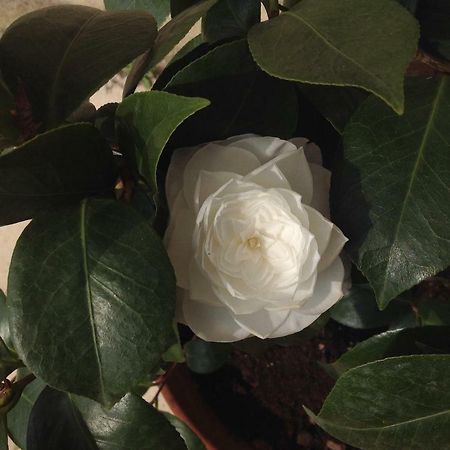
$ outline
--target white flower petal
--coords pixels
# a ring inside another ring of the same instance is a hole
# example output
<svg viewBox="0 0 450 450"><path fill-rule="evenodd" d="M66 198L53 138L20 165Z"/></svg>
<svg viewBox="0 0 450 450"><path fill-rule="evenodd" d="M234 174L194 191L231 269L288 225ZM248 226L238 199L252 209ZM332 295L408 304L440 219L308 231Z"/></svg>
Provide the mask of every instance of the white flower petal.
<svg viewBox="0 0 450 450"><path fill-rule="evenodd" d="M309 139L308 139L304 137L295 137L288 140L296 146L296 148L300 148L303 147L303 148L310 142Z"/></svg>
<svg viewBox="0 0 450 450"><path fill-rule="evenodd" d="M261 165L286 152L292 152L296 147L288 141L285 141L275 137L260 136L254 135L244 135L235 140L233 137L233 146L247 150L256 156Z"/></svg>
<svg viewBox="0 0 450 450"><path fill-rule="evenodd" d="M313 193L311 202L310 206L322 213L325 217L330 218L329 197L331 177L331 172L319 165L315 164L310 164L310 169L312 174L313 180Z"/></svg>
<svg viewBox="0 0 450 450"><path fill-rule="evenodd" d="M165 184L166 195L169 209L170 211L173 209L176 197L183 187L183 174L188 161L198 149L198 147L187 147L189 148L177 149L172 155L169 167L167 172Z"/></svg>
<svg viewBox="0 0 450 450"><path fill-rule="evenodd" d="M295 293L293 301L298 305L303 304L306 299L310 298L313 294L316 287L317 279L317 272L313 272L310 277L300 283L299 284Z"/></svg>
<svg viewBox="0 0 450 450"><path fill-rule="evenodd" d="M216 171L227 172L233 172L241 175L245 175L249 173L260 165L258 159L251 153L243 149L229 146L227 147L217 144L212 143L203 147L196 152L188 162L185 168L183 178L183 189L186 200L191 208L194 208L194 195L198 178L201 171L218 172Z"/></svg>
<svg viewBox="0 0 450 450"><path fill-rule="evenodd" d="M291 309L288 316L284 322L275 330L267 337L272 338L276 338L286 336L300 331L304 329L313 323L319 316L309 315L304 315L301 308Z"/></svg>
<svg viewBox="0 0 450 450"><path fill-rule="evenodd" d="M301 195L303 204L309 205L311 203L313 196L313 181L312 174L304 153L303 149L297 149L275 158L274 161L286 178L290 185L292 190Z"/></svg>
<svg viewBox="0 0 450 450"><path fill-rule="evenodd" d="M201 302L206 304L218 306L222 306L221 302L215 293L212 287L212 283L210 279L203 273L201 269L198 265L197 261L191 260L189 267L189 297L193 300Z"/></svg>
<svg viewBox="0 0 450 450"><path fill-rule="evenodd" d="M321 256L318 266L318 271L320 272L326 269L338 256L341 252L345 244L348 240L339 228L333 225L329 242L325 250Z"/></svg>
<svg viewBox="0 0 450 450"><path fill-rule="evenodd" d="M212 306L193 301L185 298L182 306L184 323L190 327L195 334L203 340L217 342L232 342L244 339L249 337L250 333L239 325L234 319L232 314L227 308Z"/></svg>
<svg viewBox="0 0 450 450"><path fill-rule="evenodd" d="M165 240L168 254L176 275L177 285L186 289L189 287L189 275L188 270L190 261L193 256L192 239L195 226L195 219L193 213L188 207L181 192L176 199L171 212L170 223L165 235Z"/></svg>
<svg viewBox="0 0 450 450"><path fill-rule="evenodd" d="M254 170L242 179L249 182L255 183L263 187L268 189L273 188L282 188L290 190L291 186L284 175L278 167L275 162L270 161L262 166Z"/></svg>
<svg viewBox="0 0 450 450"><path fill-rule="evenodd" d="M276 329L284 322L289 314L289 310L274 311L262 310L252 314L244 315L239 315L235 317L236 322L253 335L263 339L267 338Z"/></svg>
<svg viewBox="0 0 450 450"><path fill-rule="evenodd" d="M315 237L317 243L318 249L319 254L322 255L325 251L330 241L332 231L334 227L334 224L328 220L319 212L311 207L304 205L304 209L307 211L309 219L309 230Z"/></svg>
<svg viewBox="0 0 450 450"><path fill-rule="evenodd" d="M225 289L214 286L214 290L216 291L218 299L226 306L235 314L247 314L254 313L263 309L265 305L265 303L259 300L251 299L247 298L245 299L241 299L233 296Z"/></svg>
<svg viewBox="0 0 450 450"><path fill-rule="evenodd" d="M318 274L315 290L311 298L306 301L300 308L303 314L308 315L320 315L336 303L343 295L342 287L345 274L343 263L340 258L336 258L332 264L324 270Z"/></svg>
<svg viewBox="0 0 450 450"><path fill-rule="evenodd" d="M199 174L194 194L194 209L197 214L200 208L207 197L215 192L231 180L237 179L238 180L242 179L242 176L232 172L228 172L220 171L212 172L202 170Z"/></svg>
<svg viewBox="0 0 450 450"><path fill-rule="evenodd" d="M312 142L309 142L303 146L306 158L310 164L314 164L318 165L322 167L323 163L322 157L322 153L320 149L316 144Z"/></svg>

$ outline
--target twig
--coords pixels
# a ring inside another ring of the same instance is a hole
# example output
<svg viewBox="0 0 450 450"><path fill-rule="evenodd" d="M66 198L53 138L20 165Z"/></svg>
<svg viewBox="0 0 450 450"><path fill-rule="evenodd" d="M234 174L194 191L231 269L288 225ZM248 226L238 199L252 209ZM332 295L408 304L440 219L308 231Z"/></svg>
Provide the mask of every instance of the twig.
<svg viewBox="0 0 450 450"><path fill-rule="evenodd" d="M149 403L153 406L157 401L159 395L167 382L168 378L169 378L171 373L176 366L176 363L173 363L169 369L167 371L161 378L161 380L159 384L159 387L156 393L153 398Z"/></svg>

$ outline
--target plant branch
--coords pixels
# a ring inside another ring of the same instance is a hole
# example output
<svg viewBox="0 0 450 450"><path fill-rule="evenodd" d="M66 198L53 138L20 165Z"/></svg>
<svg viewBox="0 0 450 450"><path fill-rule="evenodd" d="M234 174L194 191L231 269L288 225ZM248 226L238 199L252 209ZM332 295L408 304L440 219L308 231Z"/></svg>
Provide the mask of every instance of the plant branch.
<svg viewBox="0 0 450 450"><path fill-rule="evenodd" d="M432 76L440 74L450 75L450 61L447 61L436 58L420 49L418 49L415 58L410 65L407 70L407 76L416 76L425 75Z"/></svg>
<svg viewBox="0 0 450 450"><path fill-rule="evenodd" d="M149 403L153 406L157 401L158 397L160 394L166 383L177 363L173 363L166 373L161 377L161 381L158 383L159 387L157 391L152 399Z"/></svg>

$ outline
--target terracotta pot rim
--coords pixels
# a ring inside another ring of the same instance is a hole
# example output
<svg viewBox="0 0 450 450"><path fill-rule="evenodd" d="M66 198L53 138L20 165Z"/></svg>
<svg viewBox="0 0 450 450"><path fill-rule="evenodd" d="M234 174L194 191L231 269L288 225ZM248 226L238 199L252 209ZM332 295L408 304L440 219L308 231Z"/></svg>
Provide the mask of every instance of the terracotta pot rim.
<svg viewBox="0 0 450 450"><path fill-rule="evenodd" d="M250 447L237 441L218 418L215 413L202 397L197 385L193 379L191 373L185 364L177 364L171 371L170 375L167 379L161 393L174 414L187 424L200 438L208 450L250 450Z"/></svg>

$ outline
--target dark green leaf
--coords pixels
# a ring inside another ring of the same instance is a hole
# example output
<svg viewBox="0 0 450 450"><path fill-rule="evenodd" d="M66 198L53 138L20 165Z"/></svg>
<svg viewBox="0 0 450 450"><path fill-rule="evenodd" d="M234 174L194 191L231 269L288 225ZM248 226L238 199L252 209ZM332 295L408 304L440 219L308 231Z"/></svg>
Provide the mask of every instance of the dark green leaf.
<svg viewBox="0 0 450 450"><path fill-rule="evenodd" d="M277 0L260 0L263 5L269 18L276 17L279 13L279 4ZM280 0L280 4L284 3Z"/></svg>
<svg viewBox="0 0 450 450"><path fill-rule="evenodd" d="M47 387L41 394L32 411L30 418L30 426L28 434L28 450L72 450L90 449L107 450L114 449L121 450L132 449L153 450L157 449L172 450L182 450L186 448L180 436L161 414L141 398L129 393L110 409L105 408L91 400L62 392Z"/></svg>
<svg viewBox="0 0 450 450"><path fill-rule="evenodd" d="M319 414L315 416L311 411L307 410L311 418L326 431L335 437L353 446L366 450L444 450L450 448L450 355L420 355L392 358L364 365L348 371L340 378L326 400Z"/></svg>
<svg viewBox="0 0 450 450"><path fill-rule="evenodd" d="M217 370L227 362L229 358L231 349L231 345L227 344L203 341L199 338L195 337L184 346L186 361L187 365L194 373L205 374L213 372Z"/></svg>
<svg viewBox="0 0 450 450"><path fill-rule="evenodd" d="M89 199L76 206L40 215L25 229L17 244L13 255L8 284L8 304L12 337L18 354L30 370L52 386L95 399L106 405L112 405L149 373L153 373L158 369L161 356L175 341L172 325L175 299L175 278L169 261L161 242L147 222L132 208L114 201Z"/></svg>
<svg viewBox="0 0 450 450"><path fill-rule="evenodd" d="M18 137L18 132L12 116L11 111L15 109L14 102L14 98L3 80L0 72L0 149L1 149L14 144Z"/></svg>
<svg viewBox="0 0 450 450"><path fill-rule="evenodd" d="M375 94L384 100L398 113L402 113L404 108L403 81L405 69L414 56L419 35L419 27L413 17L403 8L391 0L339 0L302 0L299 4L294 6L287 12L274 19L253 27L249 34L249 43L252 54L260 67L271 75L290 80L307 83L359 87Z"/></svg>
<svg viewBox="0 0 450 450"><path fill-rule="evenodd" d="M348 247L355 262L367 278L374 289L380 309L386 307L389 301L424 279L450 266L450 206L449 198L450 180L450 129L447 124L450 111L450 84L447 78L414 80L407 88L406 112L400 118L375 98L369 98L352 118L344 133L344 166L334 187L336 210L336 220L350 240Z"/></svg>
<svg viewBox="0 0 450 450"><path fill-rule="evenodd" d="M160 156L167 142L174 131L183 121L196 112L208 106L209 101L201 98L192 98L179 96L164 92L153 91L131 95L125 99L118 108L116 115L119 120L120 128L122 135L121 140L124 144L120 147L125 149L127 155L131 160L137 173L144 178L151 188L153 192L157 192L156 171Z"/></svg>
<svg viewBox="0 0 450 450"><path fill-rule="evenodd" d="M111 190L114 182L114 175L112 153L96 129L89 124L75 124L62 127L37 136L21 146L0 152L0 226L31 218L39 211L78 200L90 195Z"/></svg>
<svg viewBox="0 0 450 450"><path fill-rule="evenodd" d="M426 299L422 301L419 305L418 310L419 317L422 325L445 325L450 326L450 300L443 297L442 298L430 299Z"/></svg>
<svg viewBox="0 0 450 450"><path fill-rule="evenodd" d="M388 331L372 337L358 344L332 364L338 373L342 373L352 368L371 362L389 357L416 354L430 353L423 348L433 348L433 353L440 352L438 353L450 352L450 327L433 327L422 327L399 330Z"/></svg>
<svg viewBox="0 0 450 450"><path fill-rule="evenodd" d="M182 421L175 416L169 413L163 413L167 420L174 426L185 442L188 450L206 450L206 448L197 435Z"/></svg>
<svg viewBox="0 0 450 450"><path fill-rule="evenodd" d="M156 24L151 14L134 11L103 11L83 6L63 5L38 10L21 17L6 30L0 41L0 68L11 90L16 93L18 80L24 83L26 92L31 102L36 122L43 122L47 128L52 127L63 121L87 98L136 57L152 47L156 34Z"/></svg>
<svg viewBox="0 0 450 450"><path fill-rule="evenodd" d="M29 420L29 417L34 404L46 385L42 380L37 379L26 386L18 402L10 412L8 412L8 431L11 438L17 446L23 450L27 450L26 439ZM21 373L22 369L19 369L19 374Z"/></svg>
<svg viewBox="0 0 450 450"><path fill-rule="evenodd" d="M359 89L347 87L322 86L303 84L299 84L298 87L301 93L306 96L317 109L333 126L341 135L350 118L355 112L360 105L367 97L367 92Z"/></svg>
<svg viewBox="0 0 450 450"><path fill-rule="evenodd" d="M6 415L2 415L1 417L0 415L0 450L8 450L9 446L8 445L8 440L7 423L7 419Z"/></svg>
<svg viewBox="0 0 450 450"><path fill-rule="evenodd" d="M164 59L170 52L186 35L195 24L217 0L205 0L188 8L164 25L160 30L155 41L153 48L140 57L135 63L127 78L124 89L124 97L133 93L140 81L146 73Z"/></svg>
<svg viewBox="0 0 450 450"><path fill-rule="evenodd" d="M73 402L80 412L99 449L104 450L114 449L121 450L135 449L150 450L182 450L186 448L180 436L163 415L141 398L132 394L128 394L109 410L90 400L72 395Z"/></svg>
<svg viewBox="0 0 450 450"><path fill-rule="evenodd" d="M40 394L32 408L29 418L27 436L27 450L65 450L97 450L96 444L81 416L68 394L46 387Z"/></svg>
<svg viewBox="0 0 450 450"><path fill-rule="evenodd" d="M94 121L95 127L99 130L101 135L107 140L110 145L117 145L116 128L115 114L119 103L107 103L101 107L96 111L96 115Z"/></svg>
<svg viewBox="0 0 450 450"><path fill-rule="evenodd" d="M397 1L410 11L413 14L415 14L419 1L420 0L397 0Z"/></svg>
<svg viewBox="0 0 450 450"><path fill-rule="evenodd" d="M249 29L254 25L260 21L261 9L259 0L219 0L216 4L212 6L206 14L202 22L202 32L207 42L213 42L230 38L245 37Z"/></svg>
<svg viewBox="0 0 450 450"><path fill-rule="evenodd" d="M292 136L297 120L297 101L295 89L292 84L272 78L258 69L251 57L245 40L241 40L219 46L179 71L168 84L165 89L176 94L208 98L212 102L210 106L185 122L175 134L176 144L183 146L220 139L245 133L253 133L287 138Z"/></svg>
<svg viewBox="0 0 450 450"><path fill-rule="evenodd" d="M174 17L195 4L200 2L202 0L170 0L170 2L171 16Z"/></svg>
<svg viewBox="0 0 450 450"><path fill-rule="evenodd" d="M10 331L8 317L8 313L6 303L6 296L0 288L0 337L3 341L8 347L12 348L12 344Z"/></svg>
<svg viewBox="0 0 450 450"><path fill-rule="evenodd" d="M11 337L9 328L8 313L6 305L6 296L0 289L0 382L16 369L22 365L21 361L17 357L17 356L12 349Z"/></svg>
<svg viewBox="0 0 450 450"><path fill-rule="evenodd" d="M167 19L170 14L170 0L104 0L105 9L110 10L141 10L146 11L152 14L155 18L158 24L161 25Z"/></svg>
<svg viewBox="0 0 450 450"><path fill-rule="evenodd" d="M412 311L411 307L408 303L400 301L392 302L385 310L380 311L377 305L374 293L371 287L367 284L358 285L354 284L351 289L330 311L331 318L340 323L346 326L359 329L376 328L387 326L393 321L404 315L408 314Z"/></svg>
<svg viewBox="0 0 450 450"><path fill-rule="evenodd" d="M176 54L171 61L171 64L179 60L187 55L202 44L204 43L204 39L202 35L200 34L199 34L192 39L181 48Z"/></svg>

